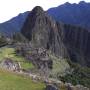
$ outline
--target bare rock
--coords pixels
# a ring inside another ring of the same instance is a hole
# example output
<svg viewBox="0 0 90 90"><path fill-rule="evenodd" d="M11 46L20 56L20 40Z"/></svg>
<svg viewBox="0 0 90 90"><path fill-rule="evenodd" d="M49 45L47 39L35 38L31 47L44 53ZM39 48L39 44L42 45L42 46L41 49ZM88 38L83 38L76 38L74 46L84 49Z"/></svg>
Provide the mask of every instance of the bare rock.
<svg viewBox="0 0 90 90"><path fill-rule="evenodd" d="M45 90L58 90L56 86L50 84L48 85L47 85Z"/></svg>
<svg viewBox="0 0 90 90"><path fill-rule="evenodd" d="M5 59L0 63L0 67L3 68L13 71L19 71L20 69L20 64L19 63L12 60L12 59L7 58Z"/></svg>

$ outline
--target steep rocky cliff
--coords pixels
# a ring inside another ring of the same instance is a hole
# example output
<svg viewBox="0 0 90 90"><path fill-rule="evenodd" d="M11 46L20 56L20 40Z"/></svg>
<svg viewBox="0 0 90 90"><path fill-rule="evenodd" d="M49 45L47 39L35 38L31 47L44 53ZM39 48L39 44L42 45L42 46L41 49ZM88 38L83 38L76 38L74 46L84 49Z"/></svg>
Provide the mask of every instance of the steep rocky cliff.
<svg viewBox="0 0 90 90"><path fill-rule="evenodd" d="M32 43L34 47L43 47L47 49L49 49L55 53L57 55L63 56L63 57L67 55L63 55L66 53L66 50L62 41L62 39L60 35L59 36L59 32L56 21L54 20L49 16L45 13L41 7L37 6L38 7L35 7L29 15L21 31L24 36L25 34L25 38L26 36ZM62 27L62 25L60 29L64 28Z"/></svg>
<svg viewBox="0 0 90 90"><path fill-rule="evenodd" d="M70 59L74 61L74 62L78 62L83 65L86 65L90 67L90 46L89 48L90 44L90 32L86 31L88 30L83 29L80 27L73 26L69 25L64 25L64 28L62 32L63 34L63 41L65 46L66 44L66 48L67 48Z"/></svg>
<svg viewBox="0 0 90 90"><path fill-rule="evenodd" d="M90 57L90 47L89 49L90 42L89 44L90 38L90 32L87 32L89 31L83 29L80 27L78 27L57 22L53 19L45 12L43 10L41 7L38 6L34 8L28 16L21 31L21 32L25 37L29 39L33 46L34 47L43 47L47 49L52 51L52 53L53 53L57 56L62 58L66 58L70 59L75 62L79 62L82 65L89 66L90 68L90 59L89 61Z"/></svg>

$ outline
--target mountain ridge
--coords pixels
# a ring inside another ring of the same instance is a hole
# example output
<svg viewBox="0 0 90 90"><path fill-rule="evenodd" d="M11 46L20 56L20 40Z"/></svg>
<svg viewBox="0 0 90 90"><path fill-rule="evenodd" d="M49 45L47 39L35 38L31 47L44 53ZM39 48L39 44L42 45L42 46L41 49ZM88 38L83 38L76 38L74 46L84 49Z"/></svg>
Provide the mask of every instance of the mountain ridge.
<svg viewBox="0 0 90 90"><path fill-rule="evenodd" d="M75 25L80 26L89 30L90 28L90 21L89 23L90 19L90 12L89 14L90 10L90 3L89 2L87 3L83 1L80 1L78 4L74 3L73 4L66 2L66 3L54 8L52 8L47 11L52 17L58 21L62 21L63 23Z"/></svg>
<svg viewBox="0 0 90 90"><path fill-rule="evenodd" d="M23 25L26 18L29 12L28 10L27 13L26 11L23 15L22 13L15 17L14 17L8 21L4 22L5 23L0 23L0 33L2 33L8 36L11 36L12 33L20 31L20 30Z"/></svg>
<svg viewBox="0 0 90 90"><path fill-rule="evenodd" d="M88 2L80 1L82 2L78 2L80 3L78 4L75 3L71 4L68 2L65 3L57 7L52 8L47 10L48 14L50 15L55 19L60 22L67 23L65 24L70 24L82 27L87 29L90 30L90 21L89 23L90 19L90 12L89 14L90 10L90 3ZM20 30L22 27L24 23L24 22L26 19L30 11L26 11L28 12L23 13L18 16L17 16L6 22L2 23L0 23L0 32L3 33L9 34L9 35L14 32L20 31ZM74 14L74 15L72 14L73 12ZM69 10L72 9L71 11ZM85 9L84 11L82 10Z"/></svg>

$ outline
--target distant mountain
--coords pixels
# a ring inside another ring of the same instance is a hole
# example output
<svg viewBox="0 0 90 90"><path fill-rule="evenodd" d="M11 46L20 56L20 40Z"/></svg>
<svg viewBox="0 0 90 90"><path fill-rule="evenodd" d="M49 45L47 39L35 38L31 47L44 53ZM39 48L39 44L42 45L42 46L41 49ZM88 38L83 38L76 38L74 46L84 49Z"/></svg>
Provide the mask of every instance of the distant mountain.
<svg viewBox="0 0 90 90"><path fill-rule="evenodd" d="M10 35L15 32L20 31L21 28L24 23L25 20L29 12L28 11L22 14L19 14L19 15L6 22L0 24L0 32L5 34Z"/></svg>
<svg viewBox="0 0 90 90"><path fill-rule="evenodd" d="M89 31L84 29L80 27L72 26L74 25L65 24L58 22L50 16L44 11L43 10L40 6L38 6L34 8L30 13L25 21L25 22L21 30L21 32L31 43L34 48L42 47L48 50L49 50L57 56L63 58L69 59L73 61L73 62L77 62L82 65L90 67L90 33Z"/></svg>
<svg viewBox="0 0 90 90"><path fill-rule="evenodd" d="M83 1L82 1L78 4L75 3L71 4L67 2L64 4L54 8L49 9L48 12L52 17L53 15L53 19L54 17L57 21L61 21L67 24L71 24L80 26L86 28L90 30L90 3L87 3Z"/></svg>
<svg viewBox="0 0 90 90"><path fill-rule="evenodd" d="M90 29L90 3L87 3L83 1L82 1L78 4L71 4L67 2L64 4L54 8L52 8L47 11L49 15L50 15L55 19L58 21L68 24L77 25L83 27L87 29ZM0 24L0 32L2 32L10 35L11 33L15 32L20 31L24 23L24 22L26 19L29 13L29 11L26 12L21 14L20 14L17 16L6 22Z"/></svg>

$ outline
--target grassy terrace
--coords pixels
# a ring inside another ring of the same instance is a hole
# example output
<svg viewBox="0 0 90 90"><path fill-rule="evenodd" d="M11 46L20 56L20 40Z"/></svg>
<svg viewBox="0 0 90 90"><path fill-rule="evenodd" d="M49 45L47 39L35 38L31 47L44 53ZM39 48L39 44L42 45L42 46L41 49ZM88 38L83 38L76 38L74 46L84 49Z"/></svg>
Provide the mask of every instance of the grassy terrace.
<svg viewBox="0 0 90 90"><path fill-rule="evenodd" d="M6 58L11 58L13 60L20 62L22 70L23 69L30 69L34 68L33 64L29 62L24 62L26 61L25 58L24 58L21 56L16 55L15 50L14 48L2 47L4 48L0 48L0 61L4 60Z"/></svg>
<svg viewBox="0 0 90 90"><path fill-rule="evenodd" d="M10 72L0 69L0 90L44 90L45 86L43 83L39 82L33 82L29 77L21 76L23 75L18 75L14 73Z"/></svg>

